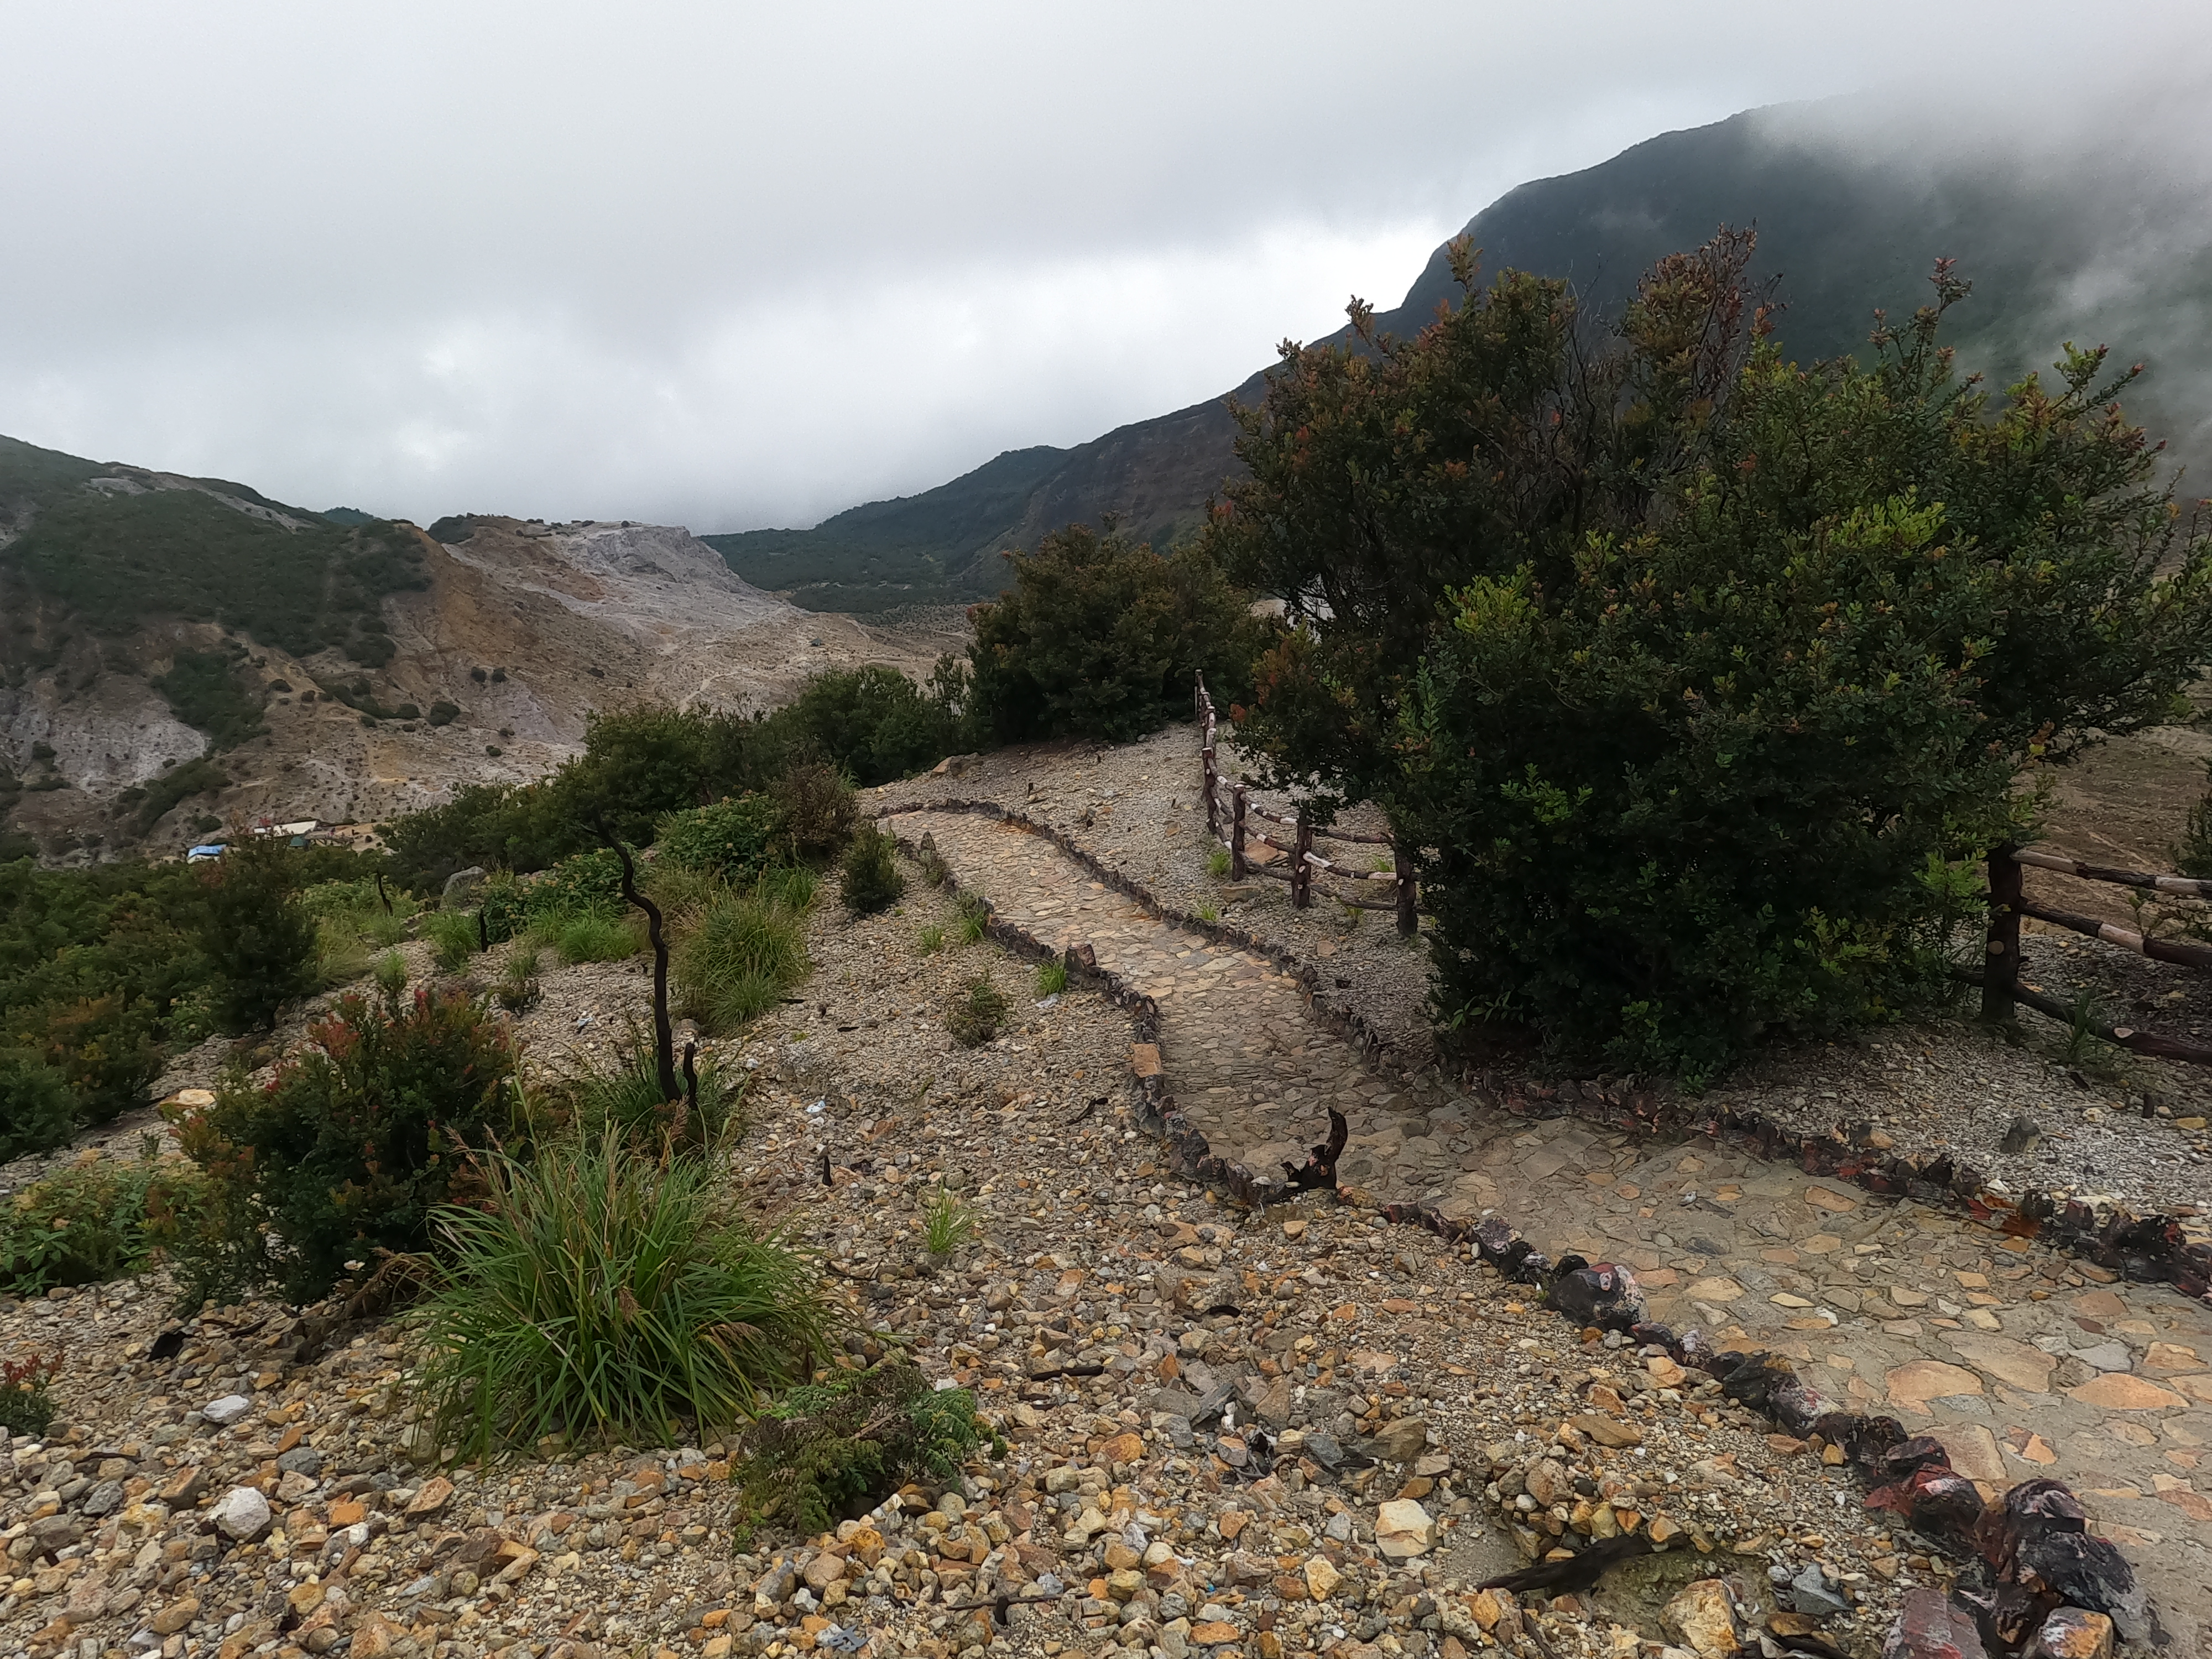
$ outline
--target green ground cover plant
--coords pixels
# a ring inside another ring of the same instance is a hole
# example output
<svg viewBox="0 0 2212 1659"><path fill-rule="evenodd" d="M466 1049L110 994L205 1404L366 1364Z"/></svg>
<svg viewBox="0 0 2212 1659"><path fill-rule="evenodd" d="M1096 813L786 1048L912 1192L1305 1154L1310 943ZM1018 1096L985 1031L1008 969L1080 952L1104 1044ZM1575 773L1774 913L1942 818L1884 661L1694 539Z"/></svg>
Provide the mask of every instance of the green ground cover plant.
<svg viewBox="0 0 2212 1659"><path fill-rule="evenodd" d="M138 1273L152 1265L163 1239L199 1225L205 1206L205 1181L195 1166L179 1159L104 1159L64 1168L19 1191L0 1211L0 1289L21 1297L35 1297L55 1286L100 1283Z"/></svg>
<svg viewBox="0 0 2212 1659"><path fill-rule="evenodd" d="M795 1387L772 1402L744 1431L732 1479L741 1492L740 1540L765 1527L807 1536L862 1513L910 1480L942 1486L957 1478L964 1458L994 1437L976 1413L972 1392L960 1389L938 1389L912 1360L898 1353L866 1370L833 1373L827 1381Z"/></svg>

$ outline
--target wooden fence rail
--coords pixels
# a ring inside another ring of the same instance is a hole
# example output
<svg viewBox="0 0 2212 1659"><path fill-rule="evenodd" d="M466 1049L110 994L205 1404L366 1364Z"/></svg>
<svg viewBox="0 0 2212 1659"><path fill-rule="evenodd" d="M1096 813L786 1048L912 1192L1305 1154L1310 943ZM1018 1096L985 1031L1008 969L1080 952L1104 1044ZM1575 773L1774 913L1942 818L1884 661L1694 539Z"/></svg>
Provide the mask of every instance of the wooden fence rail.
<svg viewBox="0 0 2212 1659"><path fill-rule="evenodd" d="M2136 952L2151 959L2203 971L2212 971L2212 947L2150 938L2139 932L2036 902L2024 894L2023 868L2050 869L2090 880L2181 896L2212 896L2212 881L2093 866L2057 854L2000 846L1989 857L1988 877L1990 914L1983 974L1981 1014L1984 1019L2008 1019L2020 1003L2062 1021L2079 1018L2075 1009L2021 982L2021 920L2031 917ZM2135 1052L2212 1066L2212 1044L2091 1022L2095 1036Z"/></svg>
<svg viewBox="0 0 2212 1659"><path fill-rule="evenodd" d="M1357 884L1388 883L1393 890L1390 898L1370 898L1323 889L1325 896L1351 908L1395 912L1398 933L1410 938L1419 930L1418 888L1410 855L1389 836L1315 827L1301 810L1293 817L1270 811L1248 800L1245 785L1230 786L1224 811L1216 750L1217 718L1200 673L1194 692L1194 712L1200 726L1202 788L1209 835L1231 853L1232 880L1242 881L1255 874L1288 882L1294 908L1310 908L1316 873ZM1316 840L1392 848L1394 862L1389 871L1352 871L1315 851ZM1288 868L1280 870L1251 861L1247 850L1255 843L1287 854ZM1255 821L1272 823L1293 832L1287 842L1252 826Z"/></svg>

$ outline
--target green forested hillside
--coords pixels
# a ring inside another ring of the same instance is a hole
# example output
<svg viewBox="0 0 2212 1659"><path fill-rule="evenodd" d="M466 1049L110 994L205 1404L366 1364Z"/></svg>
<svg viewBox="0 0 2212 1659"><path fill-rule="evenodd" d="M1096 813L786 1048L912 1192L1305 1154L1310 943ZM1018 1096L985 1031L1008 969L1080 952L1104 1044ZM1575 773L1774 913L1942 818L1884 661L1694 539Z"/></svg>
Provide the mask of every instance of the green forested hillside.
<svg viewBox="0 0 2212 1659"><path fill-rule="evenodd" d="M2069 156L2063 167L2005 166L2001 155L1913 152L1871 105L1786 106L1656 137L1589 170L1519 185L1466 226L1490 273L1508 267L1571 278L1587 306L1613 308L1655 258L1703 243L1723 223L1758 228L1758 270L1776 278L1779 334L1790 355L1808 360L1858 349L1880 307L1900 319L1928 298L1927 278L1936 258L1954 258L1976 290L1947 330L1966 362L2001 383L2050 363L2069 337L2151 364L2127 410L2187 461L2212 458L2212 254L2158 228L2191 221L2194 207L2118 150ZM928 597L971 598L1000 586L1000 548L1030 545L1051 528L1115 511L1138 537L1165 541L1190 528L1234 462L1234 426L1218 400L1123 427L1076 448L1014 451L935 490L842 513L817 528L709 538L743 577L817 609L868 610ZM1376 315L1382 331L1410 336L1455 292L1441 247L1396 307ZM1256 401L1257 374L1233 394Z"/></svg>
<svg viewBox="0 0 2212 1659"><path fill-rule="evenodd" d="M414 532L376 520L335 525L318 514L271 501L247 486L220 480L191 480L185 487L167 487L142 469L107 466L0 437L0 524L15 533L0 549L0 592L64 611L96 633L125 636L155 616L217 622L296 654L340 646L364 662L381 662L392 653L377 611L382 595L422 584ZM21 654L33 606L20 603L9 607L16 627L0 641L0 659Z"/></svg>

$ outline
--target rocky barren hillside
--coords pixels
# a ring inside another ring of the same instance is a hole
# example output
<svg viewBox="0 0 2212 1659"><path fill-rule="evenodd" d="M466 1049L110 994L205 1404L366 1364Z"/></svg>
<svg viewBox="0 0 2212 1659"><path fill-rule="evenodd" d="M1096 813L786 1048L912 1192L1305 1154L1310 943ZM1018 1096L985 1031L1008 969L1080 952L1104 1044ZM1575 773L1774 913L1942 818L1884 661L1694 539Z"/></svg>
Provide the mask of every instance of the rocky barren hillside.
<svg viewBox="0 0 2212 1659"><path fill-rule="evenodd" d="M553 525L485 516L441 521L438 538L405 523L345 523L270 501L242 486L88 462L8 442L0 461L0 804L10 830L49 856L92 856L138 842L159 851L264 817L366 823L442 801L457 785L536 778L579 749L591 711L648 699L755 709L785 699L810 672L869 660L923 669L950 641L804 611L752 587L682 528L592 522Z"/></svg>

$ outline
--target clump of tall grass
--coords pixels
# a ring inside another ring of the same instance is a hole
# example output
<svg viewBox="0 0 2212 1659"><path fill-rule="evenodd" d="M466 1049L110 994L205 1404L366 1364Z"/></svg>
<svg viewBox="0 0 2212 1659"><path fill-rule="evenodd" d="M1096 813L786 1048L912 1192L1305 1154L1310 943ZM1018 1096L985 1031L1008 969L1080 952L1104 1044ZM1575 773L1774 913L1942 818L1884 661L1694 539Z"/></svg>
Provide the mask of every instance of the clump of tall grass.
<svg viewBox="0 0 2212 1659"><path fill-rule="evenodd" d="M665 1099L662 1093L651 1036L633 1024L626 1040L617 1046L613 1065L560 1086L556 1092L556 1113L581 1137L594 1140L611 1130L640 1146L703 1149L744 1133L744 1078L726 1073L711 1054L695 1060L697 1106L695 1111L686 1098ZM688 1087L679 1071L678 1084L680 1097Z"/></svg>
<svg viewBox="0 0 2212 1659"><path fill-rule="evenodd" d="M810 973L801 913L771 896L766 884L751 893L724 890L708 903L676 948L672 963L680 1002L685 1012L713 1031L732 1030L776 1006L784 994Z"/></svg>
<svg viewBox="0 0 2212 1659"><path fill-rule="evenodd" d="M1066 992L1068 980L1066 966L1063 960L1055 958L1041 963L1036 969L1036 988L1039 998L1055 996Z"/></svg>
<svg viewBox="0 0 2212 1659"><path fill-rule="evenodd" d="M929 924L920 929L917 937L917 944L921 954L927 956L935 954L943 949L945 942L945 930L941 925Z"/></svg>
<svg viewBox="0 0 2212 1659"><path fill-rule="evenodd" d="M990 908L983 899L973 894L962 896L959 902L957 927L959 941L964 945L973 944L981 939L988 931Z"/></svg>
<svg viewBox="0 0 2212 1659"><path fill-rule="evenodd" d="M426 916L422 923L422 933L430 940L435 962L441 971L456 972L466 965L480 949L481 934L477 915L472 913L439 910Z"/></svg>
<svg viewBox="0 0 2212 1659"><path fill-rule="evenodd" d="M511 949L503 963L501 976L493 988L494 999L510 1013L520 1014L527 1012L541 1000L542 991L538 977L540 953L538 946L526 939Z"/></svg>
<svg viewBox="0 0 2212 1659"><path fill-rule="evenodd" d="M827 1350L836 1321L814 1270L776 1237L750 1230L720 1173L705 1159L659 1157L610 1128L597 1137L541 1146L528 1164L496 1152L479 1158L487 1200L437 1212L444 1264L436 1285L413 1320L429 1352L421 1385L438 1443L465 1459L534 1448L549 1437L566 1444L697 1443L751 1416L767 1392L806 1378Z"/></svg>
<svg viewBox="0 0 2212 1659"><path fill-rule="evenodd" d="M574 964L623 959L636 953L643 945L642 932L630 918L610 915L594 910L555 917L547 926L554 948L565 963Z"/></svg>

